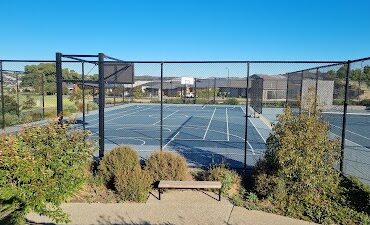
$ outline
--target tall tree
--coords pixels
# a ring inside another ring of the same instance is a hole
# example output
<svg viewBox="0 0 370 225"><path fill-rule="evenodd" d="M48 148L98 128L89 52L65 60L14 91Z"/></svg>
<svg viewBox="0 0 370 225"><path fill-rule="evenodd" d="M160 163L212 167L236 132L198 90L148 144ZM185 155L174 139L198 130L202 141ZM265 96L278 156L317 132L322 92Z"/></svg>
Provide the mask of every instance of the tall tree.
<svg viewBox="0 0 370 225"><path fill-rule="evenodd" d="M42 84L44 81L44 90L46 94L55 94L56 90L56 69L55 64L51 63L41 63L37 65L25 65L25 74L21 78L21 87L32 87L37 93L41 93L42 89ZM66 68L62 70L63 78L66 79L80 79L81 75L74 71Z"/></svg>

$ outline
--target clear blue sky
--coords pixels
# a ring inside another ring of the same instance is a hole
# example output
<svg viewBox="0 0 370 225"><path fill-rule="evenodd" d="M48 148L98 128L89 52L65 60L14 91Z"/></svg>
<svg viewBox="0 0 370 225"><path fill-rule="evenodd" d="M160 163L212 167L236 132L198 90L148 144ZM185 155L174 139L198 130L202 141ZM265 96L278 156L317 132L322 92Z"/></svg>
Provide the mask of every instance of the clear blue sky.
<svg viewBox="0 0 370 225"><path fill-rule="evenodd" d="M25 1L9 0L0 2L1 13L0 58L13 59L53 59L56 51L65 53L94 54L100 52L126 60L298 60L339 60L365 57L370 55L370 1L361 0L355 1L328 0L284 1L216 1L187 0L181 1L118 1L100 0L80 1L74 0L52 1Z"/></svg>

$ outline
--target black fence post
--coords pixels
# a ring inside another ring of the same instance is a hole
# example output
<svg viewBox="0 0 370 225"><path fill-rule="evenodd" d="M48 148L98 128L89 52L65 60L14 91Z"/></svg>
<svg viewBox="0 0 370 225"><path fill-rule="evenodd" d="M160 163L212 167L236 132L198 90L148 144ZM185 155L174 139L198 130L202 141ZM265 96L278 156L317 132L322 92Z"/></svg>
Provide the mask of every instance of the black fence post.
<svg viewBox="0 0 370 225"><path fill-rule="evenodd" d="M63 112L63 91L62 84L63 80L62 73L62 53L56 53L56 83L57 101L57 116L60 116Z"/></svg>
<svg viewBox="0 0 370 225"><path fill-rule="evenodd" d="M85 130L86 129L85 124L85 79L84 62L81 62L81 66L82 66L81 70L82 76L82 105L83 121L83 130Z"/></svg>
<svg viewBox="0 0 370 225"><path fill-rule="evenodd" d="M1 94L2 110L2 129L5 129L5 107L4 90L4 85L3 70L2 63L4 62L0 61L0 71L1 87Z"/></svg>
<svg viewBox="0 0 370 225"><path fill-rule="evenodd" d="M163 61L161 64L161 77L160 94L160 150L164 149L163 148Z"/></svg>
<svg viewBox="0 0 370 225"><path fill-rule="evenodd" d="M350 65L351 62L349 60L347 63L347 69L345 79L345 93L343 109L343 118L342 125L341 144L341 148L340 167L340 171L343 175L344 173L344 150L345 146L346 128L347 111L348 103L348 95L349 83Z"/></svg>
<svg viewBox="0 0 370 225"><path fill-rule="evenodd" d="M104 54L99 52L98 56L99 74L99 158L102 159L104 155L104 129L104 118L105 98L105 91L104 72Z"/></svg>
<svg viewBox="0 0 370 225"><path fill-rule="evenodd" d="M245 92L246 90L246 97L245 116L245 128L244 145L244 169L248 168L247 167L247 154L248 136L248 108L249 100L248 102L249 94L249 78L250 68L250 64L248 61L247 66L247 82Z"/></svg>

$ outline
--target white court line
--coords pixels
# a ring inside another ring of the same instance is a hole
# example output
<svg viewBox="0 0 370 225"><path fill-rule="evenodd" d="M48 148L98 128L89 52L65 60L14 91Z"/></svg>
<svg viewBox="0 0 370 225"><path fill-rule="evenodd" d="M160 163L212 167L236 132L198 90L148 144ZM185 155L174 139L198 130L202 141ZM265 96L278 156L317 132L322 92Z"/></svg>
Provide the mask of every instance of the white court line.
<svg viewBox="0 0 370 225"><path fill-rule="evenodd" d="M226 107L226 122L227 136L227 141L229 141L230 140L229 135L229 128L228 115L228 111Z"/></svg>
<svg viewBox="0 0 370 225"><path fill-rule="evenodd" d="M211 118L208 125L205 133L203 137L203 139L204 141L207 134L209 128L213 118L216 110L216 107L215 107Z"/></svg>
<svg viewBox="0 0 370 225"><path fill-rule="evenodd" d="M164 118L162 120L163 121L174 114L178 112L180 110L176 110L176 111L172 113ZM151 125L155 125L161 122L161 120L160 120L156 122Z"/></svg>
<svg viewBox="0 0 370 225"><path fill-rule="evenodd" d="M174 140L176 136L181 132L179 130L169 141L165 144L163 148L166 148L167 145Z"/></svg>
<svg viewBox="0 0 370 225"><path fill-rule="evenodd" d="M254 149L249 142L248 140L247 143L250 147L253 155L255 155Z"/></svg>
<svg viewBox="0 0 370 225"><path fill-rule="evenodd" d="M148 107L150 108L145 108L141 110L132 112L132 113L121 115L123 116L115 117L109 120L105 120L104 122L107 122L120 118L130 115L135 114L139 112L148 110L154 107ZM99 124L97 123L93 124L90 125L85 127L89 127Z"/></svg>
<svg viewBox="0 0 370 225"><path fill-rule="evenodd" d="M110 114L108 112L108 115L106 111L105 113L107 118L108 117L115 115L120 114L123 112L132 111L130 110L135 110L143 108L143 106L139 106L135 108L133 108L130 106L131 107L122 108L125 109L118 112ZM90 123L92 121L99 120L99 117L98 117L94 119L89 119L86 121ZM120 109L116 109L114 110L118 110ZM113 111L112 109L111 111Z"/></svg>
<svg viewBox="0 0 370 225"><path fill-rule="evenodd" d="M254 124L252 120L249 118L248 119L251 123L255 129L262 139L263 139L264 143L266 143L266 140L262 135Z"/></svg>
<svg viewBox="0 0 370 225"><path fill-rule="evenodd" d="M370 113L358 113L355 112L351 113L347 113L347 115L353 115L366 116L370 116ZM332 112L328 111L330 112L321 112L324 114L330 114L339 115L343 115L343 112Z"/></svg>
<svg viewBox="0 0 370 225"><path fill-rule="evenodd" d="M260 136L264 142L265 144L266 142L265 138L261 135L261 134L257 128L254 124L252 120L251 121L249 117L248 119L251 123L257 132ZM247 116L246 113L241 106L240 106L245 115Z"/></svg>
<svg viewBox="0 0 370 225"><path fill-rule="evenodd" d="M241 109L244 113L246 116L246 113L243 107L241 105L240 107Z"/></svg>
<svg viewBox="0 0 370 225"><path fill-rule="evenodd" d="M347 130L345 131L353 134L359 136L368 140L370 140L370 138L367 137L354 132L347 129ZM329 124L332 126L336 127L340 129L342 129L342 127L334 125L335 124Z"/></svg>

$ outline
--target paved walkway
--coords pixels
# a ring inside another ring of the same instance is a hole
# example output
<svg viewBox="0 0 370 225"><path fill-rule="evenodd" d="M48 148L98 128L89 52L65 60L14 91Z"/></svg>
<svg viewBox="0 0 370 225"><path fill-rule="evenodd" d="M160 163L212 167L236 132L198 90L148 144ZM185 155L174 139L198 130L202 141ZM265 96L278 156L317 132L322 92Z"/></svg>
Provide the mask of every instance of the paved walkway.
<svg viewBox="0 0 370 225"><path fill-rule="evenodd" d="M267 224L282 225L299 225L312 224L307 222L258 211L249 210L239 207L234 206L226 199L222 199L220 203L216 199L218 196L216 194L209 192L185 190L187 191L173 190L175 191L166 191L162 196L161 202L156 197L158 192L153 192L146 203L130 203L108 204L94 203L90 204L86 203L71 203L62 205L63 209L69 214L73 224L84 225L96 225L155 224L209 224L216 225L220 224L261 225ZM27 219L35 224L53 224L51 220L34 214L29 214Z"/></svg>

